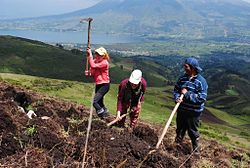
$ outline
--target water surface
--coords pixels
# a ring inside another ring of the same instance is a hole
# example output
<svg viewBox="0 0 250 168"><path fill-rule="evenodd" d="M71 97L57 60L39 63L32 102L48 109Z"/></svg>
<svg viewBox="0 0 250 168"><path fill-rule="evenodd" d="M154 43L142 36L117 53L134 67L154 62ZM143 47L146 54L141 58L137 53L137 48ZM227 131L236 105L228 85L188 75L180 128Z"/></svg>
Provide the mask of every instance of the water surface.
<svg viewBox="0 0 250 168"><path fill-rule="evenodd" d="M44 42L49 43L84 43L84 45L87 41L87 32L49 32L30 30L0 30L0 35L9 35L21 37ZM125 35L111 34L104 34L92 32L90 38L91 44L105 44L126 43L139 42L142 40L141 39L130 36Z"/></svg>

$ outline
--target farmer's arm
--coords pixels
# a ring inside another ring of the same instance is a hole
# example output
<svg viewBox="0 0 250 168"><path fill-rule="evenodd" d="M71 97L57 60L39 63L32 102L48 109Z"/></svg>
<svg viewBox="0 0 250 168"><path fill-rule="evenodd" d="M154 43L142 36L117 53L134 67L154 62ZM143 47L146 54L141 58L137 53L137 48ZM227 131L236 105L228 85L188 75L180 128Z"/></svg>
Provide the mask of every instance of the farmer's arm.
<svg viewBox="0 0 250 168"><path fill-rule="evenodd" d="M122 81L119 86L118 90L117 101L117 115L116 117L119 121L121 118L122 104L122 102L125 91L126 86L124 81Z"/></svg>
<svg viewBox="0 0 250 168"><path fill-rule="evenodd" d="M147 85L147 83L145 79L143 77L142 79L141 83L142 81L142 87L143 85L142 90L142 97L141 95L139 103L144 101L144 95L146 91Z"/></svg>
<svg viewBox="0 0 250 168"><path fill-rule="evenodd" d="M122 111L122 101L124 94L125 90L125 86L124 86L123 82L121 82L118 89L117 102L117 111Z"/></svg>
<svg viewBox="0 0 250 168"><path fill-rule="evenodd" d="M181 94L180 92L181 88L181 85L180 78L176 84L175 83L174 90L173 94L175 102L178 102Z"/></svg>
<svg viewBox="0 0 250 168"><path fill-rule="evenodd" d="M85 76L91 76L91 73L90 68L88 71L88 65L86 65L85 74ZM87 48L86 53L87 51L87 59L88 57L89 59L89 55L92 55L91 49ZM88 62L88 59L86 61Z"/></svg>
<svg viewBox="0 0 250 168"><path fill-rule="evenodd" d="M92 53L90 48L87 48L87 53L89 54L87 54L91 68L104 68L108 67L109 64L107 60L105 59L98 63L94 63L96 62L94 61Z"/></svg>
<svg viewBox="0 0 250 168"><path fill-rule="evenodd" d="M200 84L197 90L198 90L198 92L194 92L193 89L185 88L182 89L182 93L184 94L185 101L186 100L193 103L194 104L200 105L201 104L205 102L207 97L207 88L208 88L207 84L205 80L201 80L200 83Z"/></svg>
<svg viewBox="0 0 250 168"><path fill-rule="evenodd" d="M95 63L93 57L89 57L89 62L91 67L94 68L104 68L108 67L109 64L107 60L105 60L105 59L98 63Z"/></svg>
<svg viewBox="0 0 250 168"><path fill-rule="evenodd" d="M95 69L90 67L89 72L90 70L90 76L94 76L95 72Z"/></svg>

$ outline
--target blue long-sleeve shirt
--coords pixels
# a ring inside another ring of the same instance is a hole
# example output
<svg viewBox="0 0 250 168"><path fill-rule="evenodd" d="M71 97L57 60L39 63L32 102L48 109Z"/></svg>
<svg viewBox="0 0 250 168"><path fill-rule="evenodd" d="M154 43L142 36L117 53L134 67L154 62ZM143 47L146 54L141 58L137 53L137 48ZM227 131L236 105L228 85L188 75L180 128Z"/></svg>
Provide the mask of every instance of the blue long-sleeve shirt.
<svg viewBox="0 0 250 168"><path fill-rule="evenodd" d="M199 74L198 74L192 78L186 74L184 74L184 75L180 77L175 85L174 90L174 99L176 100L180 97L182 88L186 88L187 89L187 93L184 95L183 102L180 104L179 109L179 110L192 112L197 112L201 113L204 109L205 102L207 97L207 92L208 86L206 80Z"/></svg>

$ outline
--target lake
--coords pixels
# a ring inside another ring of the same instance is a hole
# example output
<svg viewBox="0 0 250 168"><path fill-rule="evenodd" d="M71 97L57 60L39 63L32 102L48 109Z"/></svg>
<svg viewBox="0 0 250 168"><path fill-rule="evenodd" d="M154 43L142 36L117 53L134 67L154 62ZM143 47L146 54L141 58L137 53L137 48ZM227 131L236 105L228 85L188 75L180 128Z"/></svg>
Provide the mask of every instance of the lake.
<svg viewBox="0 0 250 168"><path fill-rule="evenodd" d="M87 32L49 32L30 30L0 30L0 35L9 35L21 37L40 41L48 43L81 43L86 44L87 42ZM124 35L110 34L100 34L102 33L91 32L91 35L90 40L91 44L106 44L125 43L140 42L143 40L142 39Z"/></svg>

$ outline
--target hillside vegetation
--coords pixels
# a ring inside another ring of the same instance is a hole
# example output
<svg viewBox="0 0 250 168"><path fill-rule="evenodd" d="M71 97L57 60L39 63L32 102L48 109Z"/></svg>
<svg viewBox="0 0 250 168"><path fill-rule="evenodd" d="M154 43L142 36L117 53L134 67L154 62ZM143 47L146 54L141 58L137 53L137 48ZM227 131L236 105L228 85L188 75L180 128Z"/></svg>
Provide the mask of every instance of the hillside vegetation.
<svg viewBox="0 0 250 168"><path fill-rule="evenodd" d="M125 167L130 168L139 167L144 168L153 167L157 168L182 167L190 168L195 167L240 167L244 168L249 166L249 160L250 154L248 149L230 148L217 142L204 137L200 140L202 153L200 159L192 155L190 142L188 138L183 139L183 145L179 145L174 142L175 130L171 127L168 131L168 135L163 140L163 142L158 150L154 150L159 134L163 128L141 122L133 129L127 128L107 127L106 123L111 121L114 117L110 117L104 120L100 120L94 112L93 116L89 136L86 132L88 125L89 109L84 106L44 94L32 91L16 85L0 81L0 132L1 136L0 151L0 167L66 167L79 168L80 166L88 168L99 167ZM5 74L4 77L17 77L16 84L27 81L32 82L42 80L50 81L57 84L62 89L56 88L62 91L68 87L73 88L76 82L72 82L52 80L42 78ZM31 119L17 107L23 100L27 100L29 105L28 108L34 110L37 116ZM51 87L45 85L42 89L46 89L51 90Z"/></svg>
<svg viewBox="0 0 250 168"><path fill-rule="evenodd" d="M81 75L83 71L83 67L82 56L79 54L74 54L69 51L63 50L59 48L51 46L47 44L37 41L21 38L16 38L9 36L0 36L0 71L3 72L10 72L22 74L26 74L40 76L62 79L73 80L79 80L83 77Z"/></svg>
<svg viewBox="0 0 250 168"><path fill-rule="evenodd" d="M63 79L68 81L58 82L55 80L52 82L46 79L33 79L30 81L25 78L20 78L19 76L1 75L3 79L6 78L15 83L24 85L31 89L37 89L43 92L70 100L78 102L85 105L90 106L90 98L93 88L92 79L84 77L83 72L85 64L85 54L76 49L68 50L32 40L7 36L0 36L0 72L22 74L58 79ZM226 122L226 128L222 127L221 122L217 123L212 123L213 126L229 130L231 132L238 134L249 142L249 134L247 129L249 129L250 103L249 94L250 88L249 76L250 72L249 63L249 53L245 52L249 47L242 45L234 45L238 50L221 46L221 50L216 50L203 54L201 53L199 59L201 66L204 70L203 74L207 81L209 86L207 107L209 107L208 112L212 113L221 120L224 120L224 116L230 116ZM110 52L111 58L110 75L112 80L113 86L110 92L107 96L107 101L113 114L115 113L115 99L117 92L117 84L123 79L129 77L130 73L133 68L139 68L143 71L143 75L152 89L149 89L142 116L144 120L157 124L164 123L166 119L166 111L170 112L174 105L172 99L172 92L173 86L177 78L182 73L182 62L185 57L176 55L126 55L109 48L115 46L105 46ZM213 137L220 134L207 132L205 127L203 131ZM82 85L79 83L73 84L68 80L89 83ZM186 50L184 46L183 51L185 56ZM233 118L237 119L236 123ZM145 49L141 48L142 52ZM157 110L157 115L154 114Z"/></svg>
<svg viewBox="0 0 250 168"><path fill-rule="evenodd" d="M168 46L169 51L177 46L181 49L183 56L169 52L169 55L141 55L134 53L136 55L127 55L122 52L126 48L138 53L145 51L142 43L133 46L121 45L104 46L110 51L111 58L110 69L111 82L117 84L123 79L129 77L130 73L134 68L138 68L143 71L143 75L147 81L149 86L159 87L160 86L173 86L173 85L182 72L182 63L191 47L194 52L199 50L199 60L202 68L204 69L203 74L209 85L208 96L209 102L213 100L213 107L220 109L232 114L239 115L250 115L250 100L249 96L250 86L250 68L249 64L250 56L249 52L250 46L239 44L218 44L219 47L208 46L211 52L207 52L206 48L201 49L202 45L195 47L196 43L181 47L175 43L170 44L166 42L165 46ZM84 77L83 72L85 68L85 54L76 49L66 50L62 48L53 46L37 41L9 36L0 36L0 72L4 72L24 74L59 79L89 82L93 82L92 78ZM157 51L163 50L160 46ZM160 44L156 42L156 47ZM149 48L148 43L145 48ZM162 47L165 44L161 43Z"/></svg>
<svg viewBox="0 0 250 168"><path fill-rule="evenodd" d="M93 80L83 76L85 68L86 62L86 53L81 52L76 49L72 49L71 51L65 50L61 47L57 47L40 42L27 39L23 38L8 36L0 36L0 72L8 72L22 74L53 78L60 79L90 82ZM112 83L119 83L123 79L129 76L133 68L144 66L146 64L136 65L139 64L130 59L125 60L117 58L111 52L111 62L110 73L112 77L111 80ZM164 85L164 78L152 74L145 74L146 78L150 79L148 83L151 86L160 86ZM147 68L150 69L151 65L147 63Z"/></svg>
<svg viewBox="0 0 250 168"><path fill-rule="evenodd" d="M91 104L91 96L94 88L93 84L70 81L59 80L44 78L22 75L10 74L4 73L0 73L0 80L6 81L12 84L24 87L28 89L45 94L50 96L55 97L68 101L83 105L90 108ZM201 129L203 136L214 139L231 147L243 147L250 148L250 136L248 132L249 126L250 116L244 116L236 117L232 115L225 113L225 111L219 110L211 107L209 104L202 117L203 123ZM142 111L141 116L141 120L148 123L155 125L164 125L166 122L174 106L174 103L172 99L172 87L157 88L153 87L149 87L146 93L145 100ZM116 100L118 85L113 83L109 92L105 97L105 102L111 114L116 115ZM175 119L171 122L175 123Z"/></svg>

